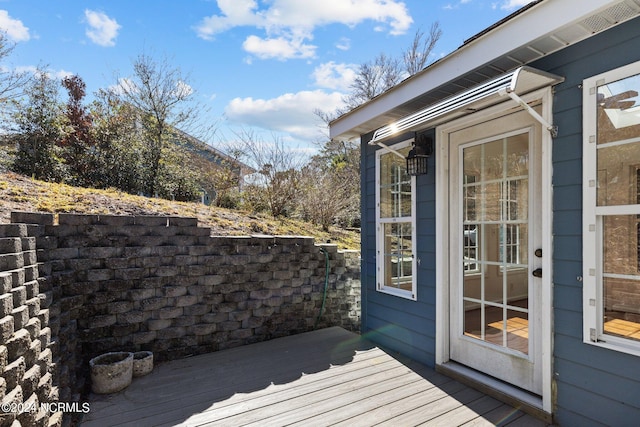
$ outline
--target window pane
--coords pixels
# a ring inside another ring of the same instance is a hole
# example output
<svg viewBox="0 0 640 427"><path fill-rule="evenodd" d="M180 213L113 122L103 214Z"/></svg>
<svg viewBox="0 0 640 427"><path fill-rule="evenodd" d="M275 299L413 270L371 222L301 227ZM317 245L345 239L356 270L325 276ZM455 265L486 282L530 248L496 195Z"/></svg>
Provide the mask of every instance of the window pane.
<svg viewBox="0 0 640 427"><path fill-rule="evenodd" d="M477 262L472 265L469 263L464 263L464 278L463 295L465 299L472 299L479 300L482 298L482 294L481 290L482 286L482 276L479 271Z"/></svg>
<svg viewBox="0 0 640 427"><path fill-rule="evenodd" d="M479 250L478 246L479 228L478 224L469 224L463 226L463 249L464 269L465 273L469 272L473 273L478 271L478 263L476 262L479 258Z"/></svg>
<svg viewBox="0 0 640 427"><path fill-rule="evenodd" d="M500 240L500 257L499 261L510 265L510 269L518 266L526 266L528 263L528 224L505 224L500 230L502 234Z"/></svg>
<svg viewBox="0 0 640 427"><path fill-rule="evenodd" d="M407 217L411 217L411 177L406 174L406 163L404 159L393 153L386 153L380 156L380 218ZM398 150L400 154L407 155L411 148L408 147Z"/></svg>
<svg viewBox="0 0 640 427"><path fill-rule="evenodd" d="M509 305L519 307L526 310L528 308L529 278L528 268L525 266L520 267L516 267L505 270L504 274L507 275L506 283L507 299Z"/></svg>
<svg viewBox="0 0 640 427"><path fill-rule="evenodd" d="M481 209L480 217L481 220L490 221L500 221L502 216L502 205L501 201L502 191L502 183L490 183L492 184L487 184L482 187L483 193L482 191L483 204Z"/></svg>
<svg viewBox="0 0 640 427"><path fill-rule="evenodd" d="M603 272L606 274L639 275L638 266L639 262L638 255L638 225L640 220L637 215L612 215L604 217L603 246Z"/></svg>
<svg viewBox="0 0 640 427"><path fill-rule="evenodd" d="M599 146L608 143L616 144L597 149L597 176L598 180L597 195L597 205L603 206L638 204L637 177L637 171L640 166L640 108L638 94L640 90L640 75L636 75L597 87L597 141Z"/></svg>
<svg viewBox="0 0 640 427"><path fill-rule="evenodd" d="M640 75L636 75L603 85L597 87L597 120L598 144L620 141L638 137L640 124L640 107L638 95L640 91Z"/></svg>
<svg viewBox="0 0 640 427"><path fill-rule="evenodd" d="M501 203L503 211L502 216L503 220L511 221L526 220L528 217L528 179L524 178L522 179L517 179L509 180L503 183L502 190Z"/></svg>
<svg viewBox="0 0 640 427"><path fill-rule="evenodd" d="M507 177L524 177L528 176L529 152L529 133L522 133L524 134L515 135L508 138L507 143Z"/></svg>
<svg viewBox="0 0 640 427"><path fill-rule="evenodd" d="M474 308L479 304L469 304L471 303L465 305L464 318L464 335L472 337L478 339L483 339L482 322L482 308Z"/></svg>
<svg viewBox="0 0 640 427"><path fill-rule="evenodd" d="M465 148L463 154L463 173L465 184L479 184L503 178L505 158L504 147L505 149L505 140L500 139L484 144ZM493 184L494 188L486 188L478 187L478 191L483 191L485 196L495 194L497 199L495 184Z"/></svg>
<svg viewBox="0 0 640 427"><path fill-rule="evenodd" d="M506 328L507 336L507 347L519 351L528 355L529 338L528 323L528 313L519 311L509 310L507 312L507 324Z"/></svg>
<svg viewBox="0 0 640 427"><path fill-rule="evenodd" d="M385 277L384 286L397 288L412 291L412 274L413 259L412 236L412 228L411 223L405 223L388 223L383 225L384 233L384 243Z"/></svg>
<svg viewBox="0 0 640 427"><path fill-rule="evenodd" d="M597 152L598 175L597 202L599 206L606 206L638 204L638 171L640 167L640 141L616 145L599 148ZM640 132L636 135L640 138Z"/></svg>
<svg viewBox="0 0 640 427"><path fill-rule="evenodd" d="M501 240L503 237L501 232L502 224L484 224L481 228L482 241L481 254L481 261L487 261L496 263L501 261L500 257L502 246Z"/></svg>
<svg viewBox="0 0 640 427"><path fill-rule="evenodd" d="M603 241L604 245L603 264L603 329L605 333L640 341L640 258L639 254L640 220L637 215L612 215L604 217Z"/></svg>
<svg viewBox="0 0 640 427"><path fill-rule="evenodd" d="M464 178L464 221L473 221L477 219L476 208L477 195L478 187L475 183L476 177L474 176L469 176L465 175Z"/></svg>
<svg viewBox="0 0 640 427"><path fill-rule="evenodd" d="M502 307L490 306L485 306L485 317L483 325L485 330L485 341L486 341L498 346L503 346L504 342L504 338L505 324L503 315L504 311Z"/></svg>

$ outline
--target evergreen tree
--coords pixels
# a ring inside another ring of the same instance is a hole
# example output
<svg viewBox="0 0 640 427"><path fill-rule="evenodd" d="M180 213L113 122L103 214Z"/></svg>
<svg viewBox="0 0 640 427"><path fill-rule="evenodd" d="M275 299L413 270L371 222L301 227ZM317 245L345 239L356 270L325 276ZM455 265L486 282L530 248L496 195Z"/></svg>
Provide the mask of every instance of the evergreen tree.
<svg viewBox="0 0 640 427"><path fill-rule="evenodd" d="M29 85L26 89L26 98L21 104L14 116L14 120L17 126L17 133L12 137L18 146L14 169L18 172L40 179L52 181L62 181L67 177L65 164L62 158L62 151L58 145L64 136L63 127L61 120L61 110L58 98L58 83L42 71L38 71Z"/></svg>

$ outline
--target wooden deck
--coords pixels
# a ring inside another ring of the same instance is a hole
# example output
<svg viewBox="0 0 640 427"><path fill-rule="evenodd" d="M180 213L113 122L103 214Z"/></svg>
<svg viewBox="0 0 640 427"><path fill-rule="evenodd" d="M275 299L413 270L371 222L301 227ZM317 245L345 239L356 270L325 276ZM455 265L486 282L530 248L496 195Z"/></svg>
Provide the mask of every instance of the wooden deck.
<svg viewBox="0 0 640 427"><path fill-rule="evenodd" d="M417 363L401 359L340 328L330 328L175 361L158 364L150 375L135 379L125 391L111 395L90 395L91 412L83 418L82 426L278 426L292 425L309 426L411 426L415 425L468 426L502 425L514 426L545 426L543 422Z"/></svg>

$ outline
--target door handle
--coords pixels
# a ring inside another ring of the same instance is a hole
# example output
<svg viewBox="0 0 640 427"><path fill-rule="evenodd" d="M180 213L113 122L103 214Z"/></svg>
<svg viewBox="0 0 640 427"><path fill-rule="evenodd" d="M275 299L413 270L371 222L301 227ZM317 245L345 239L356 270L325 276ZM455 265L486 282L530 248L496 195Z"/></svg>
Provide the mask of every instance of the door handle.
<svg viewBox="0 0 640 427"><path fill-rule="evenodd" d="M532 271L532 275L535 277L541 278L542 276L542 269L540 268L538 268Z"/></svg>

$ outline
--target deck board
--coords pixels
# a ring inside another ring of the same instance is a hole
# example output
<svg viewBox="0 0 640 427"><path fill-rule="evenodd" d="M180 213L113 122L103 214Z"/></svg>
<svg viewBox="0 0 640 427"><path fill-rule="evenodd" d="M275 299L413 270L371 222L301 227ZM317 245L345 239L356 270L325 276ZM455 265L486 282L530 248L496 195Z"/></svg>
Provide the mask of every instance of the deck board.
<svg viewBox="0 0 640 427"><path fill-rule="evenodd" d="M298 426L445 425L474 425L545 426L542 422L418 363L388 353L358 336L339 328L329 328L321 330L189 358L158 364L150 375L135 380L125 391L111 395L90 395L91 412L83 418L82 427L109 426Z"/></svg>
<svg viewBox="0 0 640 427"><path fill-rule="evenodd" d="M471 419L481 418L482 415L503 405L503 403L489 396L481 396L481 397L471 402L464 406L460 406L439 416L419 425L424 426L442 426L459 425L467 422ZM494 424L487 421L485 425L492 425Z"/></svg>

